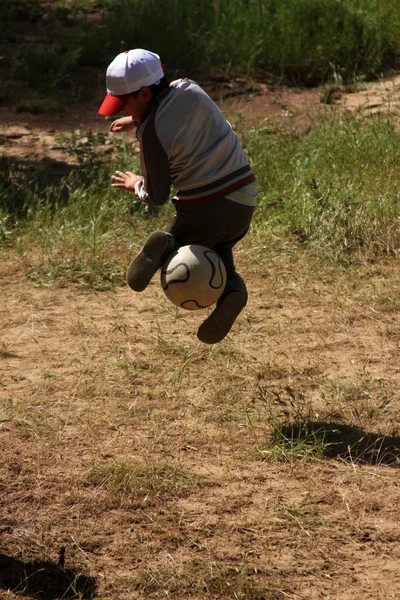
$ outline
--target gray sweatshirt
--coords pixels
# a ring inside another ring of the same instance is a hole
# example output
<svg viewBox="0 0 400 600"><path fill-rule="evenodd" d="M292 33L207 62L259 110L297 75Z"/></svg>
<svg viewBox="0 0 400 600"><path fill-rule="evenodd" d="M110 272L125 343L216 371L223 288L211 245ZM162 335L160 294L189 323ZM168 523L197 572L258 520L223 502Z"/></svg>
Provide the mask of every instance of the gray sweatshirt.
<svg viewBox="0 0 400 600"><path fill-rule="evenodd" d="M189 204L197 203L221 196L228 196L256 180L237 136L212 99L193 80L181 79L171 83L170 87L155 98L155 105L150 114L137 130L137 137L140 143L141 174L144 178L143 183L138 190L139 197L152 205L163 205L170 196L170 186L174 186L178 202Z"/></svg>

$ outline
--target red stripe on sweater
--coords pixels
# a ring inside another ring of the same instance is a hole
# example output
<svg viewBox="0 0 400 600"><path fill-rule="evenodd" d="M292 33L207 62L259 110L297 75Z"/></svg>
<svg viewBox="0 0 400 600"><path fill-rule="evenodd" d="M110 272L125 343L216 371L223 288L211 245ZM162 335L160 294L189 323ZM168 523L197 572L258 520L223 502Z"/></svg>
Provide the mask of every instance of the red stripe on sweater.
<svg viewBox="0 0 400 600"><path fill-rule="evenodd" d="M182 199L178 197L177 201L182 204L196 204L222 196L225 196L237 189L237 188L242 187L251 181L255 180L255 175L251 173L251 175L244 179L239 181L224 189L211 195L205 196L197 199L191 200Z"/></svg>

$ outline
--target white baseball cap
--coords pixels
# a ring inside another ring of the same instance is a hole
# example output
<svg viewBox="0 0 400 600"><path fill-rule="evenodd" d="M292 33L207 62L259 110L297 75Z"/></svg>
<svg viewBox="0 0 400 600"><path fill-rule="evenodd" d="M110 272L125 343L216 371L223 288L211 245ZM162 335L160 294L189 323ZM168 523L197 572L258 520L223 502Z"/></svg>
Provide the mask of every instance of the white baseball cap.
<svg viewBox="0 0 400 600"><path fill-rule="evenodd" d="M99 114L107 116L113 116L122 110L129 97L132 93L150 85L158 83L164 76L163 70L159 55L143 49L132 49L121 53L112 61L107 70L106 75L106 80L107 94L98 112Z"/></svg>

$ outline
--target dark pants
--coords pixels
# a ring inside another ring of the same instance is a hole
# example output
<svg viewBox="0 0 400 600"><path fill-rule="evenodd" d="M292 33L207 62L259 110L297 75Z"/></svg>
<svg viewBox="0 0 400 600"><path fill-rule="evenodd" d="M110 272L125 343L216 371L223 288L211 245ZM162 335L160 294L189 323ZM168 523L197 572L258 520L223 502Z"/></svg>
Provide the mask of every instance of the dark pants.
<svg viewBox="0 0 400 600"><path fill-rule="evenodd" d="M254 207L241 204L222 197L187 206L175 201L176 214L168 230L174 237L179 247L191 244L203 245L214 250L220 257L226 267L227 275L227 283L223 294L220 300L232 291L239 291L247 297L247 291L243 280L236 271L234 261L232 249L238 241L246 235L254 212Z"/></svg>

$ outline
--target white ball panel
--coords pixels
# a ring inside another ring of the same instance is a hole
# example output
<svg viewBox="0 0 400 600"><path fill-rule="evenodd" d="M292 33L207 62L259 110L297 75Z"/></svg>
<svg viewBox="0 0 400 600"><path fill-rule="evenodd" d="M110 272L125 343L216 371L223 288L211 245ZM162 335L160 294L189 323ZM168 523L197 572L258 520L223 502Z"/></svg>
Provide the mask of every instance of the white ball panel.
<svg viewBox="0 0 400 600"><path fill-rule="evenodd" d="M226 285L226 272L224 264L218 255L210 249L200 245L188 245L178 249L164 264L161 270L161 285L167 297L173 304L189 310L195 310L209 306L215 303L221 295Z"/></svg>

